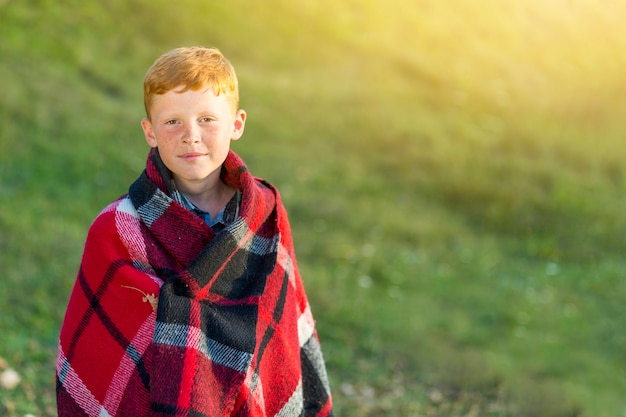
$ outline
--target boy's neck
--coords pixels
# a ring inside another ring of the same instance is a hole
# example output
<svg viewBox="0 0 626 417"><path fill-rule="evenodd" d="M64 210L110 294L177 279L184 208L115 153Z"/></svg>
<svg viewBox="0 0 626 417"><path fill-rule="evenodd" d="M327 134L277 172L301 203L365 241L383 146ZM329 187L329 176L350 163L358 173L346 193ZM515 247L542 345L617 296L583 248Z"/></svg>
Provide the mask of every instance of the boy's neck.
<svg viewBox="0 0 626 417"><path fill-rule="evenodd" d="M182 184L176 183L178 190L190 201L198 208L209 213L212 218L216 217L219 213L226 205L237 191L235 189L227 185L221 179L211 184L202 183L194 184Z"/></svg>

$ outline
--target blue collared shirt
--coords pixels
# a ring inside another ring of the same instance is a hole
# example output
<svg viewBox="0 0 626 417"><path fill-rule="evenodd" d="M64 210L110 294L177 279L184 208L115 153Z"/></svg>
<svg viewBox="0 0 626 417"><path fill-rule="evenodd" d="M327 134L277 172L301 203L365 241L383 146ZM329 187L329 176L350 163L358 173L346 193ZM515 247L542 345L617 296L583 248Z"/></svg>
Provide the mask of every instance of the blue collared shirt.
<svg viewBox="0 0 626 417"><path fill-rule="evenodd" d="M212 219L210 214L194 205L183 193L180 193L182 204L183 206L201 218L217 233L221 231L238 217L239 213L239 208L241 200L241 193L238 189L235 194L221 211Z"/></svg>

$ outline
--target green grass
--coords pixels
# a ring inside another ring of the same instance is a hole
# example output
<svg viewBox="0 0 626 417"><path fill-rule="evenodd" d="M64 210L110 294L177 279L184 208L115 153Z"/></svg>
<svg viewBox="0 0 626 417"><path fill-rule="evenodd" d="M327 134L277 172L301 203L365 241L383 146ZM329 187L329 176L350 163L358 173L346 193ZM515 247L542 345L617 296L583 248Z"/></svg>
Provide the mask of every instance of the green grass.
<svg viewBox="0 0 626 417"><path fill-rule="evenodd" d="M601 6L590 0L559 2L460 0L453 4L433 0L256 2L120 1L102 3L0 0L0 259L5 289L0 292L0 357L23 378L17 389L0 391L0 416L54 416L54 364L58 332L90 222L105 205L124 192L141 170L147 149L139 125L142 114L141 82L146 69L160 53L180 45L201 44L219 46L237 67L248 121L244 138L233 146L255 173L279 185L290 214L299 262L317 320L339 416L473 416L610 417L626 415L626 323L621 317L626 298L626 176L624 170L626 119L626 42L621 23L626 7L618 2Z"/></svg>

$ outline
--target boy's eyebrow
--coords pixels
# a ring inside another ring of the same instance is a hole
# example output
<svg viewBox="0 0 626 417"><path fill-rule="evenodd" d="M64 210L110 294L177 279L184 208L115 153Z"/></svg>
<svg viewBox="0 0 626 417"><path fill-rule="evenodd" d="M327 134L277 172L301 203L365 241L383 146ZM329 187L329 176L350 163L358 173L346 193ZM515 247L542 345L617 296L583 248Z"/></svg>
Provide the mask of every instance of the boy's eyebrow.
<svg viewBox="0 0 626 417"><path fill-rule="evenodd" d="M162 112L155 115L157 119L165 119L180 118L180 112L176 111L166 112ZM218 118L218 111L207 109L203 109L205 110L198 111L193 117L201 118L202 117L210 116L214 118Z"/></svg>

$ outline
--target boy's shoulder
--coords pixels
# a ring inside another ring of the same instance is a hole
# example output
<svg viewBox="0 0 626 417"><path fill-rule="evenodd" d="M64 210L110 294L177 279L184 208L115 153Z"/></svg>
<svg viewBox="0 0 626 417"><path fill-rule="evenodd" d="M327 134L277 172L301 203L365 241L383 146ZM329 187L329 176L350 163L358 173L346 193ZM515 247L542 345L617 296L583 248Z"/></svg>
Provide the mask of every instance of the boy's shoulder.
<svg viewBox="0 0 626 417"><path fill-rule="evenodd" d="M103 208L97 216L96 219L100 217L108 214L112 212L119 211L129 212L129 214L136 214L137 212L131 202L128 194L123 194L115 200Z"/></svg>
<svg viewBox="0 0 626 417"><path fill-rule="evenodd" d="M129 256L133 259L141 261L141 265L149 265L145 251L145 226L141 220L138 212L132 203L128 195L124 195L106 206L96 217L89 228L85 244L85 252L98 257L102 257L104 253L113 254L121 259Z"/></svg>
<svg viewBox="0 0 626 417"><path fill-rule="evenodd" d="M90 229L103 231L110 227L116 223L122 221L126 218L131 219L139 219L139 215L136 209L131 202L128 194L124 194L101 210L93 221Z"/></svg>

